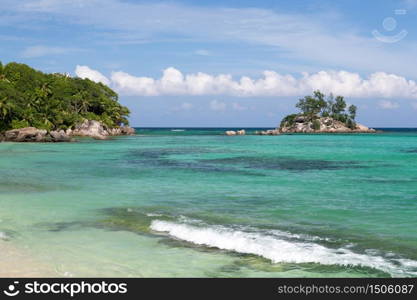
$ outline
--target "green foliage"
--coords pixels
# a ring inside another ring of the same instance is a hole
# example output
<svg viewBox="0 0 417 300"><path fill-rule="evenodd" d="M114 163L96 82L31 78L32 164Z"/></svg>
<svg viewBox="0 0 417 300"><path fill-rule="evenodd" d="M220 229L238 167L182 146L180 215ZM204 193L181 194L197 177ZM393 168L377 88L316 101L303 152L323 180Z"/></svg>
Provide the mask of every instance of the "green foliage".
<svg viewBox="0 0 417 300"><path fill-rule="evenodd" d="M357 108L355 105L350 105L348 109L350 118L353 120L356 118Z"/></svg>
<svg viewBox="0 0 417 300"><path fill-rule="evenodd" d="M289 126L293 125L295 121L295 118L299 115L295 114L289 114L291 115L287 115L281 122L280 127Z"/></svg>
<svg viewBox="0 0 417 300"><path fill-rule="evenodd" d="M11 125L12 128L15 129L23 128L28 127L30 126L28 121L26 120L12 120Z"/></svg>
<svg viewBox="0 0 417 300"><path fill-rule="evenodd" d="M100 121L110 127L116 127L129 124L127 118L130 112L127 108L118 103L118 95L108 87L100 83L96 83L88 79L72 78L62 74L46 74L35 70L24 64L10 63L4 66L0 63L0 130L30 126L50 130L71 128L85 118Z"/></svg>
<svg viewBox="0 0 417 300"><path fill-rule="evenodd" d="M312 129L315 130L320 130L321 125L319 120L318 119L314 119L316 120L313 120L312 125Z"/></svg>
<svg viewBox="0 0 417 300"><path fill-rule="evenodd" d="M346 108L346 103L343 96L337 96L335 99L335 103L332 104L331 110L333 114L339 114L344 113L344 112Z"/></svg>
<svg viewBox="0 0 417 300"><path fill-rule="evenodd" d="M347 105L343 96L338 96L334 97L332 93L327 97L318 90L313 92L313 95L306 96L300 99L296 105L296 107L300 109L302 115L312 122L312 128L316 130L320 130L320 122L316 118L323 117L329 117L335 120L337 120L343 123L347 126L352 129L356 127L355 119L356 117L357 107L353 105L349 106L346 112ZM293 125L295 118L300 114L293 114L285 117L281 123L281 127Z"/></svg>
<svg viewBox="0 0 417 300"><path fill-rule="evenodd" d="M300 109L304 115L305 115L313 119L313 117L321 112L327 108L327 103L324 98L326 96L319 91L314 91L313 96L306 96L303 98L299 99L299 101L296 105L296 107Z"/></svg>
<svg viewBox="0 0 417 300"><path fill-rule="evenodd" d="M356 123L353 119L349 118L348 117L346 124L348 128L353 129L356 127Z"/></svg>

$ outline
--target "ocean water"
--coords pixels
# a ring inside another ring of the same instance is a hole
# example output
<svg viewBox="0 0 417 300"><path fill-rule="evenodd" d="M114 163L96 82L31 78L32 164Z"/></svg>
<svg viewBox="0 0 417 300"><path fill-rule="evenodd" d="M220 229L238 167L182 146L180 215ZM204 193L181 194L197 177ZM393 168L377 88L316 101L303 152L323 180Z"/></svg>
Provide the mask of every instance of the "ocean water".
<svg viewBox="0 0 417 300"><path fill-rule="evenodd" d="M417 277L417 129L385 129L384 133L343 135L222 136L224 129L138 128L136 136L115 138L107 141L83 139L76 143L44 144L0 143L0 240L25 251L42 263L51 267L58 276L169 277Z"/></svg>

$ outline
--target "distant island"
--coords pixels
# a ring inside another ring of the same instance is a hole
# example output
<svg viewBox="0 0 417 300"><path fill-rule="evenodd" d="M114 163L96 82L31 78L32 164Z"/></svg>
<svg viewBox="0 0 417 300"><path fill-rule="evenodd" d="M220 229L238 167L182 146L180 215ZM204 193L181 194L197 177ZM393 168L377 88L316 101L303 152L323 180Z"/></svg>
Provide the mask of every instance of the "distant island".
<svg viewBox="0 0 417 300"><path fill-rule="evenodd" d="M300 109L300 113L286 116L281 122L279 128L279 133L371 133L376 132L375 130L358 123L355 120L357 111L357 107L354 105L347 106L343 96L338 96L334 97L331 93L327 98L324 94L317 90L310 96L306 96L300 99L296 105L296 107Z"/></svg>
<svg viewBox="0 0 417 300"><path fill-rule="evenodd" d="M375 133L376 130L360 124L355 121L357 111L357 107L354 105L347 106L343 96L337 96L335 97L331 94L327 97L318 90L313 92L313 95L306 96L300 99L295 106L300 109L300 113L288 115L282 119L279 128L254 132L255 134L262 135L275 135L293 133ZM237 135L232 131L227 131L225 135Z"/></svg>
<svg viewBox="0 0 417 300"><path fill-rule="evenodd" d="M129 122L127 118L130 113L129 109L118 102L118 94L104 84L94 82L88 79L74 78L66 74L57 73L49 74L38 71L24 64L13 62L3 66L0 61L0 141L31 142L55 142L70 141L73 136L87 136L99 139L105 139L109 136L134 134L134 129L128 126Z"/></svg>
<svg viewBox="0 0 417 300"><path fill-rule="evenodd" d="M282 119L279 127L275 129L264 130L255 132L256 135L277 135L289 133L375 133L376 130L360 124L355 121L357 111L357 107L354 105L347 106L343 96L338 96L334 97L331 93L328 97L318 90L313 92L313 95L306 96L300 99L295 106L300 109L300 113L288 115ZM237 131L231 130L225 131L224 134L228 136L245 135L246 131L242 129Z"/></svg>

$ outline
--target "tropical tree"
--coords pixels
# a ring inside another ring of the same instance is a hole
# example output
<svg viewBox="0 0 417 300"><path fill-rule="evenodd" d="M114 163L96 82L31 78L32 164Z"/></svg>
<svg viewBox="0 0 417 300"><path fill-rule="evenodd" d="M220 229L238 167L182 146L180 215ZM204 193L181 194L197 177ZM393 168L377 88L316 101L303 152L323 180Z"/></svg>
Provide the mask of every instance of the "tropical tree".
<svg viewBox="0 0 417 300"><path fill-rule="evenodd" d="M353 120L356 118L357 108L355 105L350 105L348 109L350 118Z"/></svg>
<svg viewBox="0 0 417 300"><path fill-rule="evenodd" d="M2 97L4 98L0 98L0 129L4 129L8 127L6 126L11 122L13 118L15 105L6 97Z"/></svg>
<svg viewBox="0 0 417 300"><path fill-rule="evenodd" d="M314 122L321 117L330 117L341 122L345 123L346 126L353 128L356 126L355 119L356 117L357 107L351 104L346 111L347 105L343 96L338 96L334 97L332 93L327 97L318 90L313 92L313 95L306 96L300 99L296 105L304 116L308 117L308 120L312 121L315 127L319 127L319 122ZM282 120L281 127L284 124L292 124L298 115L294 114L286 117Z"/></svg>
<svg viewBox="0 0 417 300"><path fill-rule="evenodd" d="M325 96L321 92L317 90L318 91L314 91L313 96L306 96L303 98L299 99L299 101L296 105L296 107L300 109L303 113L303 114L307 116L311 119L315 116L327 108L327 104L324 98Z"/></svg>
<svg viewBox="0 0 417 300"><path fill-rule="evenodd" d="M118 102L118 95L110 88L100 83L96 83L88 79L74 78L59 74L46 74L35 70L24 64L12 63L3 66L0 61L0 130L29 126L39 127L47 129L64 129L73 127L84 118L100 121L111 127L117 127L123 124L128 125L129 110Z"/></svg>

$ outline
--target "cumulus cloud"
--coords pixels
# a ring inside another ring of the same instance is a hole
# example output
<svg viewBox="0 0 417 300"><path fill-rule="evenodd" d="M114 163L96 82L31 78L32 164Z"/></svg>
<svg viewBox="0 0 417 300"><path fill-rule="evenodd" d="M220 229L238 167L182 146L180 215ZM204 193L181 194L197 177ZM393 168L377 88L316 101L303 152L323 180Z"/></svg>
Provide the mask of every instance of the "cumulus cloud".
<svg viewBox="0 0 417 300"><path fill-rule="evenodd" d="M356 73L344 71L322 71L315 73L303 73L298 77L280 74L274 71L263 71L261 78L252 78L245 76L234 80L231 75L227 74L212 75L200 72L196 73L186 74L172 67L166 68L160 78L139 77L120 71L112 73L110 80L101 73L86 66L77 66L75 72L78 77L86 78L112 86L121 93L126 95L145 96L178 95L190 95L194 96L211 95L226 95L242 97L249 97L264 96L269 97L292 96L298 96L310 93L317 89L323 92L343 95L347 97L364 98L376 97L381 98L406 98L417 99L417 83L400 76L383 72L376 72L365 78Z"/></svg>
<svg viewBox="0 0 417 300"><path fill-rule="evenodd" d="M148 96L175 95L190 95L194 96L205 95L227 95L241 97L265 97L298 96L310 93L318 89L323 92L343 95L347 97L362 98L417 98L417 83L400 76L383 72L376 72L365 78L356 73L344 71L322 71L315 73L303 73L299 76L280 74L274 71L264 71L260 78L252 78L245 76L235 79L229 74L210 75L202 72L186 74L172 67L164 70L161 78L139 77L120 71L111 73L110 83L117 91L125 95ZM110 84L108 80L104 75L85 66L77 66L77 75Z"/></svg>
<svg viewBox="0 0 417 300"><path fill-rule="evenodd" d="M226 109L226 104L223 102L216 100L212 100L210 103L210 109L214 111L225 111Z"/></svg>
<svg viewBox="0 0 417 300"><path fill-rule="evenodd" d="M398 103L386 100L383 100L378 103L380 108L385 109L395 109L399 107Z"/></svg>
<svg viewBox="0 0 417 300"><path fill-rule="evenodd" d="M76 67L75 74L79 77L84 79L87 78L95 82L100 82L107 85L110 85L110 81L108 78L98 71L92 69L87 66L83 66L77 65Z"/></svg>

